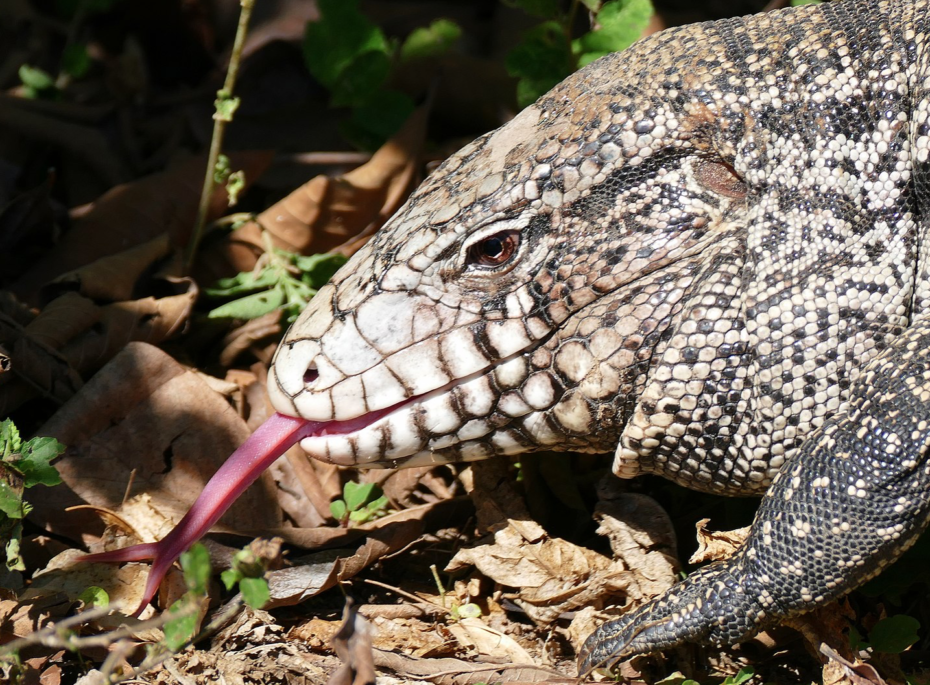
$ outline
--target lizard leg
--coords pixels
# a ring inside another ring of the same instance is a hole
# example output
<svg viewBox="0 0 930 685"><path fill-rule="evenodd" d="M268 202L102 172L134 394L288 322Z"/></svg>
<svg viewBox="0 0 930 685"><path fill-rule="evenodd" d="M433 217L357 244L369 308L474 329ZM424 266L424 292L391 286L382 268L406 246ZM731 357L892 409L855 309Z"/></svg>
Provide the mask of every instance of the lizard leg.
<svg viewBox="0 0 930 685"><path fill-rule="evenodd" d="M718 644L737 642L780 619L807 611L845 594L877 574L914 542L927 524L930 513L930 410L930 323L915 324L866 368L853 390L848 409L832 418L810 437L794 459L785 464L766 493L746 542L731 559L704 567L659 598L599 627L587 640L578 656L581 674L632 655L664 649L684 641Z"/></svg>

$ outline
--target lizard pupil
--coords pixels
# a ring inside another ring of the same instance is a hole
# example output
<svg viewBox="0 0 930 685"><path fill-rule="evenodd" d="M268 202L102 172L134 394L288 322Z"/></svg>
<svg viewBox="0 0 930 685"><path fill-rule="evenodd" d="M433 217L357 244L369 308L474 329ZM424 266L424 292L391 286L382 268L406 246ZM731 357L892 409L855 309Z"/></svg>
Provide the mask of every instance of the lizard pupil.
<svg viewBox="0 0 930 685"><path fill-rule="evenodd" d="M469 250L468 259L469 263L481 266L499 266L510 260L516 252L519 245L519 234L515 231L507 231L490 236L473 244Z"/></svg>

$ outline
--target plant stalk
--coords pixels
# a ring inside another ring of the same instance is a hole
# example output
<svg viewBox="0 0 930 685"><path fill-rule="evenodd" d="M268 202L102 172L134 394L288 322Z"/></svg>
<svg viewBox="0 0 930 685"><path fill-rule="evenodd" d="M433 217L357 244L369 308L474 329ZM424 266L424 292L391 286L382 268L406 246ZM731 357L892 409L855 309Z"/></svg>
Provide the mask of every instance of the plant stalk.
<svg viewBox="0 0 930 685"><path fill-rule="evenodd" d="M217 92L216 110L213 116L214 124L197 216L190 239L185 250L184 269L187 274L191 270L206 222L215 185L214 174L221 150L226 126L231 120L237 104L232 95L238 73L242 53L255 0L240 0L241 10L236 34L228 65L225 82L222 89Z"/></svg>

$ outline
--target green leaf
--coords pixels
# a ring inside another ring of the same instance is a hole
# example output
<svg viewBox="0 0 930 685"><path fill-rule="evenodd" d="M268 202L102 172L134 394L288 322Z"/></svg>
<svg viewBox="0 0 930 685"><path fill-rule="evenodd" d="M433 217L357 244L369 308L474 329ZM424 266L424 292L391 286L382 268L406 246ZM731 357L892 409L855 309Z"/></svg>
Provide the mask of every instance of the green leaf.
<svg viewBox="0 0 930 685"><path fill-rule="evenodd" d="M754 669L750 667L745 667L740 669L736 675L726 677L721 685L742 685L748 681L751 680L754 675Z"/></svg>
<svg viewBox="0 0 930 685"><path fill-rule="evenodd" d="M344 500L339 499L331 502L330 505L331 516L338 521L343 521L346 517L348 513L348 509Z"/></svg>
<svg viewBox="0 0 930 685"><path fill-rule="evenodd" d="M581 0L581 2L585 7L589 11L593 13L597 13L600 9L602 5L602 0Z"/></svg>
<svg viewBox="0 0 930 685"><path fill-rule="evenodd" d="M30 440L22 446L21 459L13 464L14 468L22 474L24 481L23 488L30 488L40 484L48 486L53 486L62 483L58 470L49 463L65 451L65 447L52 437L38 437Z"/></svg>
<svg viewBox="0 0 930 685"><path fill-rule="evenodd" d="M245 578L239 583L239 588L245 602L249 606L254 609L260 609L270 600L270 593L268 583L262 578Z"/></svg>
<svg viewBox="0 0 930 685"><path fill-rule="evenodd" d="M379 513L388 507L390 502L386 496L382 495L365 505L366 509L373 513Z"/></svg>
<svg viewBox="0 0 930 685"><path fill-rule="evenodd" d="M226 589L231 590L239 582L243 579L243 574L237 569L231 568L221 572L220 577Z"/></svg>
<svg viewBox="0 0 930 685"><path fill-rule="evenodd" d="M230 122L233 120L234 115L241 103L240 97L233 97L228 91L222 90L217 92L217 97L214 102L215 110L213 117L217 121Z"/></svg>
<svg viewBox="0 0 930 685"><path fill-rule="evenodd" d="M5 556L5 565L9 571L25 571L26 567L21 555L22 523L16 523L10 530L4 531L0 531L0 540L4 534L9 534L9 538L6 543L4 550Z"/></svg>
<svg viewBox="0 0 930 685"><path fill-rule="evenodd" d="M358 510L350 512L348 517L350 521L357 523L363 523L367 522L373 518L372 512L370 512L367 508L363 508Z"/></svg>
<svg viewBox="0 0 930 685"><path fill-rule="evenodd" d="M196 543L188 550L180 555L180 561L184 577L188 590L205 596L211 572L211 567L208 550L202 543Z"/></svg>
<svg viewBox="0 0 930 685"><path fill-rule="evenodd" d="M372 497L378 497L381 493L380 488L374 483L357 483L350 481L344 484L343 492L346 505L350 512L356 511L367 503Z"/></svg>
<svg viewBox="0 0 930 685"><path fill-rule="evenodd" d="M850 626L849 635L849 640L850 646L853 650L858 651L869 649L870 645L859 632L855 626Z"/></svg>
<svg viewBox="0 0 930 685"><path fill-rule="evenodd" d="M9 419L5 419L0 424L0 460L6 460L11 454L20 452L22 441L18 430L14 423Z"/></svg>
<svg viewBox="0 0 930 685"><path fill-rule="evenodd" d="M231 173L231 168L229 156L220 153L214 166L213 179L216 184L220 184L224 183Z"/></svg>
<svg viewBox="0 0 930 685"><path fill-rule="evenodd" d="M797 6L812 5L820 4L822 0L792 0L791 5L797 7Z"/></svg>
<svg viewBox="0 0 930 685"><path fill-rule="evenodd" d="M331 90L335 89L344 72L359 56L369 52L380 52L388 55L389 43L379 28L364 16L357 8L357 0L318 0L320 19L307 25L303 44L306 63L311 73L325 86Z"/></svg>
<svg viewBox="0 0 930 685"><path fill-rule="evenodd" d="M78 600L82 602L87 607L100 607L104 608L109 606L110 601L108 593L102 588L95 586L89 586L79 595Z"/></svg>
<svg viewBox="0 0 930 685"><path fill-rule="evenodd" d="M538 25L525 33L522 42L507 55L505 63L507 70L510 75L518 78L517 95L518 103L522 108L529 105L571 73L573 69L571 46L561 26L557 22L551 21Z"/></svg>
<svg viewBox="0 0 930 685"><path fill-rule="evenodd" d="M467 603L457 607L456 612L458 618L477 618L481 616L481 609L476 603Z"/></svg>
<svg viewBox="0 0 930 685"><path fill-rule="evenodd" d="M19 67L18 74L23 85L38 92L54 88L54 79L45 71L37 67L24 64Z"/></svg>
<svg viewBox="0 0 930 685"><path fill-rule="evenodd" d="M359 55L343 69L338 81L331 87L332 99L331 104L336 107L354 107L363 106L370 101L372 92L376 91L382 86L389 76L391 68L390 58L385 52L377 51L369 51Z"/></svg>
<svg viewBox="0 0 930 685"><path fill-rule="evenodd" d="M316 254L308 256L296 256L295 265L302 273L304 282L314 288L319 288L326 284L338 270L347 261L346 257L340 254Z"/></svg>
<svg viewBox="0 0 930 685"><path fill-rule="evenodd" d="M226 297L238 295L262 289L267 289L277 284L280 279L280 274L274 269L264 269L257 275L253 272L242 272L233 277L218 280L214 288L205 289L205 294L210 297Z"/></svg>
<svg viewBox="0 0 930 685"><path fill-rule="evenodd" d="M166 622L163 629L165 636L165 643L169 650L176 653L188 641L192 638L196 629L198 616L195 611L194 613L185 617L177 618ZM188 598L182 598L173 604L169 609L169 614L176 614L190 605Z"/></svg>
<svg viewBox="0 0 930 685"><path fill-rule="evenodd" d="M281 287L277 286L271 290L256 293L225 304L212 310L208 314L208 318L225 318L254 319L262 316L279 308L284 302L284 293Z"/></svg>
<svg viewBox="0 0 930 685"><path fill-rule="evenodd" d="M438 19L431 23L429 27L420 27L411 32L400 47L400 59L404 62L437 57L450 49L453 44L461 37L462 30L456 23L446 19Z"/></svg>
<svg viewBox="0 0 930 685"><path fill-rule="evenodd" d="M679 671L677 671L656 682L655 685L700 685L695 681L685 676Z"/></svg>
<svg viewBox="0 0 930 685"><path fill-rule="evenodd" d="M559 0L504 0L504 4L508 6L520 9L528 14L546 19L551 19L560 15L560 5Z"/></svg>
<svg viewBox="0 0 930 685"><path fill-rule="evenodd" d="M245 175L243 170L238 170L229 174L226 183L226 188L228 196L227 207L233 207L238 203L240 194L245 190L246 180Z"/></svg>
<svg viewBox="0 0 930 685"><path fill-rule="evenodd" d="M573 48L578 57L578 67L583 66L607 54L627 48L639 38L647 26L653 13L653 9L650 0L611 0L603 6L596 19L599 28L582 36L573 43Z"/></svg>
<svg viewBox="0 0 930 685"><path fill-rule="evenodd" d="M86 75L90 68L91 64L91 59L87 49L86 45L82 44L73 43L66 46L63 52L61 62L61 67L62 71L75 78L80 78Z"/></svg>
<svg viewBox="0 0 930 685"><path fill-rule="evenodd" d="M22 497L21 493L17 491L8 484L4 480L0 479L0 513L4 514L11 519L22 519L25 515Z"/></svg>
<svg viewBox="0 0 930 685"><path fill-rule="evenodd" d="M920 622L915 618L905 615L894 615L881 620L873 627L869 634L869 639L873 649L878 652L893 654L899 653L904 651L918 640L917 632L920 627Z"/></svg>
<svg viewBox="0 0 930 685"><path fill-rule="evenodd" d="M413 111L415 107L413 100L403 93L391 90L382 90L373 94L369 100L354 107L350 119L341 125L340 130L345 138L361 149L374 150L381 146L390 136L397 132Z"/></svg>

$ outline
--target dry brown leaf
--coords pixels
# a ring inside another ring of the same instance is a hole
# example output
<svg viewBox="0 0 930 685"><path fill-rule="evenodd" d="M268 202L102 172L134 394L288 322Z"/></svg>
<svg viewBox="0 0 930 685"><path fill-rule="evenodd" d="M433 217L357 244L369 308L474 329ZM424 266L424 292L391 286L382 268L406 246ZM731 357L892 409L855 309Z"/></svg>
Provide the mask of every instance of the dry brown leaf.
<svg viewBox="0 0 930 685"><path fill-rule="evenodd" d="M167 232L174 246L185 246L196 215L203 178L205 157L197 157L175 167L130 183L116 186L94 202L92 207L62 239L60 243L51 250L10 288L23 300L33 304L37 303L39 290L43 285L64 273L72 271L106 256L124 251L153 239ZM253 183L269 165L273 156L271 152L241 152L229 154L232 169L244 170L247 183ZM227 196L224 188L218 188L213 195L210 214L212 220L227 211Z"/></svg>
<svg viewBox="0 0 930 685"><path fill-rule="evenodd" d="M445 570L451 572L473 565L483 574L496 582L517 589L512 599L535 621L545 625L559 618L560 614L590 604L594 598L605 592L604 585L614 585L615 577L626 571L621 561L617 567L607 558L593 551L560 539L547 537L534 542L528 542L513 525L495 532L493 544L483 544L460 550L453 558Z"/></svg>
<svg viewBox="0 0 930 685"><path fill-rule="evenodd" d="M339 177L317 176L261 213L257 218L234 231L223 244L203 258L203 268L210 274L225 273L230 267L214 263L214 257L220 253L233 271L247 271L253 268L258 257L264 250L261 234L263 228L270 234L276 247L304 254L328 252L362 235L368 236L383 224L400 206L412 188L425 135L428 108L424 106L414 112L402 128L375 153L367 163ZM350 253L356 248L348 248L343 252Z"/></svg>
<svg viewBox="0 0 930 685"><path fill-rule="evenodd" d="M176 285L186 291L177 295L160 298L147 298L99 307L76 293L67 293L53 301L24 331L16 333L11 325L4 327L0 314L0 336L17 335L13 348L13 366L20 369L20 376L7 384L0 378L0 411L8 413L27 400L41 394L62 402L71 397L80 385L80 376L88 376L95 372L131 341L161 342L175 334L187 322L197 297L197 289L189 279L176 279ZM58 352L42 346L24 335L35 330L39 339L45 339L62 347ZM34 360L30 355L39 352Z"/></svg>
<svg viewBox="0 0 930 685"><path fill-rule="evenodd" d="M0 409L5 410L4 415L8 415L15 407L11 399L25 388L24 397L41 395L61 403L72 397L82 385L82 379L58 350L31 336L29 326L22 327L6 315L0 314L0 342L10 356L11 373L0 378ZM42 321L38 318L30 326L42 326Z"/></svg>
<svg viewBox="0 0 930 685"><path fill-rule="evenodd" d="M743 543L748 536L750 530L749 526L730 531L709 531L706 527L710 520L706 518L700 520L695 524L697 533L698 548L689 560L690 564L696 564L728 559Z"/></svg>
<svg viewBox="0 0 930 685"><path fill-rule="evenodd" d="M134 485L129 493L148 492L154 505L167 518L177 522L200 493L203 486L234 449L248 437L249 429L226 400L207 386L195 372L184 367L156 347L141 343L131 343L94 377L39 430L39 434L54 437L69 448L57 464L64 483L46 491L35 503L34 518L51 530L77 540L101 531L96 516L86 511L63 514L65 508L85 502L118 511L130 481ZM221 521L221 527L234 530L274 527L281 520L266 478L244 493Z"/></svg>
<svg viewBox="0 0 930 685"><path fill-rule="evenodd" d="M380 650L395 651L419 657L430 657L451 654L455 649L455 643L450 640L443 626L437 626L434 622L405 618L390 618L382 616L371 616L365 611L372 605L363 605L359 607L360 613L367 618L375 628L372 637L373 647ZM340 627L340 622L313 617L289 631L288 638L299 640L312 650L320 652L329 652L331 642ZM416 609L408 605L391 605L378 608L386 609Z"/></svg>
<svg viewBox="0 0 930 685"><path fill-rule="evenodd" d="M823 668L823 685L887 685L886 681L880 676L873 666L858 659L848 659L842 656L835 650L823 643L819 649L829 659Z"/></svg>
<svg viewBox="0 0 930 685"><path fill-rule="evenodd" d="M155 238L121 252L105 256L91 263L57 277L41 290L44 301L51 300L62 293L72 291L91 299L113 302L123 301L131 299L138 280L153 264L169 255L172 250L168 233L163 233Z"/></svg>
<svg viewBox="0 0 930 685"><path fill-rule="evenodd" d="M231 366L239 355L246 351L258 341L267 340L273 336L279 337L282 331L281 319L282 311L276 310L255 319L249 321L236 328L223 338L222 344L223 348L219 356L219 363L225 367Z"/></svg>
<svg viewBox="0 0 930 685"><path fill-rule="evenodd" d="M418 657L425 658L448 655L454 652L455 644L449 637L445 626L437 625L434 621L411 618L368 617L375 629L372 645L377 649L394 651ZM364 607L360 607L361 614L365 615Z"/></svg>
<svg viewBox="0 0 930 685"><path fill-rule="evenodd" d="M189 318L198 295L196 286L189 279L177 279L178 287L184 289L180 294L159 298L149 297L138 300L114 303L101 308L99 323L73 339L61 349L62 355L85 377L99 369L128 344L135 341L157 344L171 337L183 327Z"/></svg>
<svg viewBox="0 0 930 685"><path fill-rule="evenodd" d="M332 642L333 648L343 665L329 678L328 685L374 685L376 678L373 656L371 624L359 614L351 599L347 597L343 615L343 621Z"/></svg>
<svg viewBox="0 0 930 685"><path fill-rule="evenodd" d="M577 685L577 679L564 678L554 670L526 665L494 664L480 664L453 658L423 659L375 649L374 660L377 667L394 671L397 675L408 679L427 680L435 685L476 685L480 683L557 683L561 685Z"/></svg>
<svg viewBox="0 0 930 685"><path fill-rule="evenodd" d="M605 590L622 589L626 599L642 602L664 593L677 579L677 573L680 567L676 555L677 543L673 525L666 511L652 498L643 494L622 492L617 489L616 479L611 476L597 489L600 499L595 508L595 519L600 523L597 533L608 537L614 557L614 568L619 561L629 572L622 575L623 581L620 585L611 583L612 588L605 586Z"/></svg>
<svg viewBox="0 0 930 685"><path fill-rule="evenodd" d="M256 530L255 534L280 536L286 542L307 548L361 543L353 552L343 549L329 549L292 560L292 567L271 572L268 577L271 599L267 608L293 605L312 597L340 582L345 582L382 557L402 549L419 538L425 531L461 524L472 512L471 502L464 497L406 509L355 529L326 527L305 529L297 528L283 528Z"/></svg>
<svg viewBox="0 0 930 685"><path fill-rule="evenodd" d="M72 604L91 586L101 587L108 592L110 603L119 603L125 608L138 606L143 594L144 585L148 572L148 564L129 564L123 565L79 563L75 560L84 553L75 549L70 549L54 557L46 567L35 574L34 581L20 596L20 601L28 601L64 594ZM106 617L96 622L102 626L116 627L126 617Z"/></svg>
<svg viewBox="0 0 930 685"><path fill-rule="evenodd" d="M30 338L57 350L78 335L98 322L100 318L100 308L89 299L76 293L67 293L48 303L26 328Z"/></svg>
<svg viewBox="0 0 930 685"><path fill-rule="evenodd" d="M531 655L512 638L484 624L478 617L466 617L450 624L447 629L461 645L484 656L506 660L514 664L531 664L535 663Z"/></svg>
<svg viewBox="0 0 930 685"><path fill-rule="evenodd" d="M0 600L0 642L5 644L15 638L24 638L45 627L50 623L68 616L71 612L73 605L62 593L48 596L38 597L32 600L6 599Z"/></svg>
<svg viewBox="0 0 930 685"><path fill-rule="evenodd" d="M378 484L391 502L401 506L409 506L416 503L412 497L413 493L418 489L421 483L436 467L431 465L404 469L383 469L369 471L363 475L364 482L374 482ZM448 497L452 496L447 489Z"/></svg>

